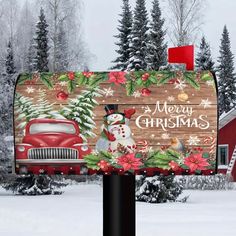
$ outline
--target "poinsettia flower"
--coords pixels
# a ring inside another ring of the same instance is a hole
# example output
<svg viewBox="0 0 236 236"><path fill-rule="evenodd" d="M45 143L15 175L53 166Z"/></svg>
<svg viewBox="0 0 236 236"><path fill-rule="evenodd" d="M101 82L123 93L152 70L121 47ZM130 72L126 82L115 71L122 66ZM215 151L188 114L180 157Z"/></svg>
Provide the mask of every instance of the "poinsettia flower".
<svg viewBox="0 0 236 236"><path fill-rule="evenodd" d="M125 76L126 74L126 72L110 72L108 76L109 76L109 80L108 81L112 83L115 83L117 85L121 84L125 84L126 80Z"/></svg>
<svg viewBox="0 0 236 236"><path fill-rule="evenodd" d="M209 164L206 159L202 157L202 153L197 153L199 154L191 154L189 157L185 158L184 163L185 165L189 167L190 171L195 172L193 171L200 170L205 170L208 165L209 167Z"/></svg>
<svg viewBox="0 0 236 236"><path fill-rule="evenodd" d="M139 158L136 158L134 153L129 153L131 154L127 154L122 156L118 158L117 159L117 164L121 165L124 169L124 171L133 170L138 170L142 164L142 163Z"/></svg>

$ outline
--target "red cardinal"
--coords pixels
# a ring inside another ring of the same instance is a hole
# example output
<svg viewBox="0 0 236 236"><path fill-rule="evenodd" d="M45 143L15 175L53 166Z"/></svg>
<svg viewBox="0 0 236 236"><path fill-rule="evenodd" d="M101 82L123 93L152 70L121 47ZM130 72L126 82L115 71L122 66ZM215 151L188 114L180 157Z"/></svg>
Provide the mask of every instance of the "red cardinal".
<svg viewBox="0 0 236 236"><path fill-rule="evenodd" d="M130 119L131 119L132 115L134 115L136 111L135 109L127 109L129 110L124 110L125 118Z"/></svg>

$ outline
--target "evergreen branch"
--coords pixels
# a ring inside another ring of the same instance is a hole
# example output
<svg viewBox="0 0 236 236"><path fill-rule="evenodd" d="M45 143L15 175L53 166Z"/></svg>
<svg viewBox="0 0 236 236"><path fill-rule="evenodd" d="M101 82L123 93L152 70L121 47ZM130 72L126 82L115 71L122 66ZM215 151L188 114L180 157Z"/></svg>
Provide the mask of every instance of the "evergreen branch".
<svg viewBox="0 0 236 236"><path fill-rule="evenodd" d="M51 81L50 82L50 77L53 75L50 73L41 73L40 75L40 79L43 83L48 89L52 89L53 87L53 85Z"/></svg>
<svg viewBox="0 0 236 236"><path fill-rule="evenodd" d="M184 75L184 79L193 87L198 90L200 89L200 85L196 82L195 77L195 73L187 72L185 72Z"/></svg>

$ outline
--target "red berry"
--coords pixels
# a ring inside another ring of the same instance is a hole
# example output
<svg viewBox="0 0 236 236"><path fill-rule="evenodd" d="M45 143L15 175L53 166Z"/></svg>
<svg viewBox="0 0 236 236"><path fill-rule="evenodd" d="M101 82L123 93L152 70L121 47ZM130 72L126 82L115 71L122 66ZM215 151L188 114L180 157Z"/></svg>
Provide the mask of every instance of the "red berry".
<svg viewBox="0 0 236 236"><path fill-rule="evenodd" d="M68 72L68 76L69 80L74 80L75 78L75 73L73 72Z"/></svg>
<svg viewBox="0 0 236 236"><path fill-rule="evenodd" d="M148 88L144 88L141 90L141 94L144 96L150 96L151 92Z"/></svg>
<svg viewBox="0 0 236 236"><path fill-rule="evenodd" d="M141 81L147 81L150 75L148 74L150 73L145 73L146 74L143 74L141 79L143 80Z"/></svg>
<svg viewBox="0 0 236 236"><path fill-rule="evenodd" d="M85 77L89 78L95 73L93 72L83 72L83 74Z"/></svg>
<svg viewBox="0 0 236 236"><path fill-rule="evenodd" d="M108 171L108 170L110 166L111 165L107 162L108 161L102 160L101 161L100 160L98 164L97 164L100 168L102 171Z"/></svg>
<svg viewBox="0 0 236 236"><path fill-rule="evenodd" d="M66 92L61 91L59 92L58 92L56 96L58 100L64 101L65 100L68 98L68 94L64 93Z"/></svg>

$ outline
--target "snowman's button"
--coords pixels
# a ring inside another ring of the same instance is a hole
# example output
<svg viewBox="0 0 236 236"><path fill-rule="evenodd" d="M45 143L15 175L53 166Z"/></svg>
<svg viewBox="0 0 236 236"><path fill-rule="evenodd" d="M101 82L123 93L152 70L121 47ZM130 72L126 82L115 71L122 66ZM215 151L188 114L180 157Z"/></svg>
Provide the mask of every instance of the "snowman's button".
<svg viewBox="0 0 236 236"><path fill-rule="evenodd" d="M122 125L119 126L122 127Z"/></svg>
<svg viewBox="0 0 236 236"><path fill-rule="evenodd" d="M121 136L124 137L125 137L125 135Z"/></svg>

